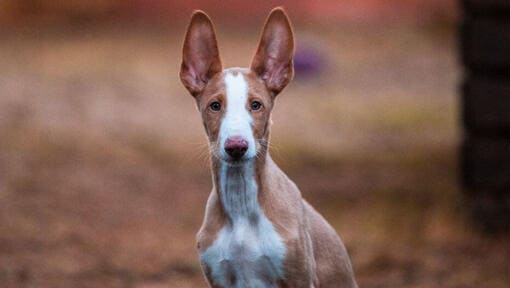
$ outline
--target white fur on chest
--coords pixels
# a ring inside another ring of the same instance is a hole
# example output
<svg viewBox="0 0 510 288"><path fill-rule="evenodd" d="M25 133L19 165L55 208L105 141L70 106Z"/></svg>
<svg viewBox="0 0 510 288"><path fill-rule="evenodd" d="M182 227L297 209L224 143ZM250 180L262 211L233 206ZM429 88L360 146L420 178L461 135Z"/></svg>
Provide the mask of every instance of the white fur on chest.
<svg viewBox="0 0 510 288"><path fill-rule="evenodd" d="M219 190L224 208L230 220L220 231L215 241L200 257L203 264L207 266L210 271L210 276L216 285L223 287L277 287L276 282L284 277L283 263L286 250L281 238L270 221L264 214L258 204L257 197L257 186L254 176L253 163L248 163L240 167L221 167Z"/></svg>

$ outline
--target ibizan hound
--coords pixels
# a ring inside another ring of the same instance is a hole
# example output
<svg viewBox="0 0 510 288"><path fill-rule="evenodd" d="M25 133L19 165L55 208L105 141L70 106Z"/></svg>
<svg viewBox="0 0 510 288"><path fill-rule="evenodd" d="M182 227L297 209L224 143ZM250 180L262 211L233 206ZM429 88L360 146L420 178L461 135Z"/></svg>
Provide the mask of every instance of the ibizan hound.
<svg viewBox="0 0 510 288"><path fill-rule="evenodd" d="M223 71L212 21L204 12L196 11L193 15L184 40L182 64L180 74L181 81L195 99L208 137L211 154L213 181L213 189L207 202L204 222L197 236L199 254L204 273L211 287L281 287L316 287L357 287L349 257L343 244L333 228L303 199L297 187L277 166L270 157L268 150L271 111L276 97L293 77L294 38L290 22L283 9L277 8L270 13L263 29L258 47L250 68L230 68Z"/></svg>

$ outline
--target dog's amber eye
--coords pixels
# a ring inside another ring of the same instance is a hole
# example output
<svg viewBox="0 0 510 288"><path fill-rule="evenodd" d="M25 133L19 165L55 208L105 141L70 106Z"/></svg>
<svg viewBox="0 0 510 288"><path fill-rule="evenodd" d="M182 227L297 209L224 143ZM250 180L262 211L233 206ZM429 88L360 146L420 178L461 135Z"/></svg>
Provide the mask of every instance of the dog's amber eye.
<svg viewBox="0 0 510 288"><path fill-rule="evenodd" d="M214 111L220 111L221 109L221 103L220 103L216 101L214 102L212 102L209 106L210 109Z"/></svg>
<svg viewBox="0 0 510 288"><path fill-rule="evenodd" d="M253 101L250 106L251 110L259 110L262 106L262 104L261 103L257 101Z"/></svg>

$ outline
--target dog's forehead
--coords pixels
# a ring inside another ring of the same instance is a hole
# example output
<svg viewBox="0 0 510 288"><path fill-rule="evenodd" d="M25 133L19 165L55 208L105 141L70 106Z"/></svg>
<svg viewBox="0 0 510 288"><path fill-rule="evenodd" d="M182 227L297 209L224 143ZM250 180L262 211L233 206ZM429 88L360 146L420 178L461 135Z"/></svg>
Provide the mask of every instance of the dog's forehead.
<svg viewBox="0 0 510 288"><path fill-rule="evenodd" d="M203 97L206 100L217 95L225 95L227 92L227 85L226 78L231 76L233 77L229 79L236 79L236 81L244 81L247 87L248 94L252 95L256 95L259 97L270 97L266 87L264 83L254 72L247 68L240 68L236 67L234 68L228 68L219 73L212 78L204 90ZM243 76L240 79L239 76Z"/></svg>

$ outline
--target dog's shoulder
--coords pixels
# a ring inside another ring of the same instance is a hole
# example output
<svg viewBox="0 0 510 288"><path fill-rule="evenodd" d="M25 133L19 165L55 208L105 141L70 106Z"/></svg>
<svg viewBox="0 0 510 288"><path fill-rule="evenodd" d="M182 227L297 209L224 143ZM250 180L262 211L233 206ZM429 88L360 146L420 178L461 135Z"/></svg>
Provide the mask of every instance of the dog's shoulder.
<svg viewBox="0 0 510 288"><path fill-rule="evenodd" d="M226 219L223 211L222 211L219 198L215 190L213 189L208 198L205 211L204 218L202 225L196 236L197 247L200 252L205 251L213 243L222 227L224 226Z"/></svg>

